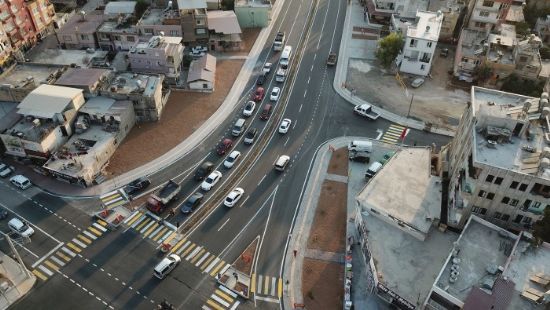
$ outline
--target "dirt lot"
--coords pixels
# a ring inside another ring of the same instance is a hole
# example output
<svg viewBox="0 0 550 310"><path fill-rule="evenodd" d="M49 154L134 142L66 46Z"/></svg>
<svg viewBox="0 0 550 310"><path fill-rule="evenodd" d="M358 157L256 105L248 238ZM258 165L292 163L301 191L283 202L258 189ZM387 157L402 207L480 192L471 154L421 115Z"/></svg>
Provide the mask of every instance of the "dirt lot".
<svg viewBox="0 0 550 310"><path fill-rule="evenodd" d="M235 261L233 264L234 268L246 274L250 275L252 271L253 259L255 256L256 249L259 242L259 239L255 239Z"/></svg>
<svg viewBox="0 0 550 310"><path fill-rule="evenodd" d="M225 98L233 84L233 79L226 77L236 77L245 61L239 60L222 60L217 62L217 72L214 92L210 94L187 92L172 92L162 114L160 121L155 123L147 123L136 125L119 147L111 159L107 171L107 176L116 176L142 165L162 155L177 145L192 133L216 111Z"/></svg>
<svg viewBox="0 0 550 310"><path fill-rule="evenodd" d="M341 264L310 259L304 259L302 279L302 286L305 305L307 309L317 310L318 309L343 309L343 291L344 269Z"/></svg>
<svg viewBox="0 0 550 310"><path fill-rule="evenodd" d="M347 148L341 148L333 152L329 166L327 172L331 174L335 174L345 176L349 175L348 174L348 152Z"/></svg>
<svg viewBox="0 0 550 310"><path fill-rule="evenodd" d="M242 37L241 35L242 41L242 51L238 53L248 55L250 51L256 40L262 28L245 28L247 29L242 29Z"/></svg>

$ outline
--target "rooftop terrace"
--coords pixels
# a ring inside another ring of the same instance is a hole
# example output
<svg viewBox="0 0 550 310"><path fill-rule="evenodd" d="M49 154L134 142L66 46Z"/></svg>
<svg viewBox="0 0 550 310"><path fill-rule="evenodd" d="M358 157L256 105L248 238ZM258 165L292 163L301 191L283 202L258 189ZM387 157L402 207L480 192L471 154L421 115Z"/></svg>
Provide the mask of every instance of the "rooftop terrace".
<svg viewBox="0 0 550 310"><path fill-rule="evenodd" d="M163 9L149 9L144 13L142 17L138 23L140 25L162 25L165 18L170 18L168 19L175 18L179 18L179 11L174 9L166 11Z"/></svg>
<svg viewBox="0 0 550 310"><path fill-rule="evenodd" d="M117 74L108 87L108 90L115 93L124 94L141 93L145 96L152 96L157 88L158 83L160 83L160 77L153 75L146 75L126 72Z"/></svg>
<svg viewBox="0 0 550 310"><path fill-rule="evenodd" d="M47 65L37 64L39 65L24 63L18 63L14 68L3 73L0 77L0 84L8 84L12 85L16 88L23 87L34 83L33 88L43 83L47 84L55 80L54 76L63 67L59 65Z"/></svg>
<svg viewBox="0 0 550 310"><path fill-rule="evenodd" d="M81 50L74 50L52 49L46 49L41 52L36 54L32 59L31 57L31 62L36 63L46 64L67 65L76 64L76 65L84 68L89 66L92 58L97 57L103 58L107 56L108 51L102 51L98 50L91 53L89 51Z"/></svg>

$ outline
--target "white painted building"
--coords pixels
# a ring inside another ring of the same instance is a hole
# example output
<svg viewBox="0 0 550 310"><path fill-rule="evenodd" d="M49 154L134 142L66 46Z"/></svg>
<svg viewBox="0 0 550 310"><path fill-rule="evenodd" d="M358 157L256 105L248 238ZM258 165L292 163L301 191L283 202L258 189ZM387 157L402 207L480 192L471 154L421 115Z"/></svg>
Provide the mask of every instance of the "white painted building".
<svg viewBox="0 0 550 310"><path fill-rule="evenodd" d="M443 15L439 12L417 11L416 20L413 25L408 26L405 39L405 43L402 52L398 57L397 64L401 72L423 76L428 75L430 71L443 19Z"/></svg>

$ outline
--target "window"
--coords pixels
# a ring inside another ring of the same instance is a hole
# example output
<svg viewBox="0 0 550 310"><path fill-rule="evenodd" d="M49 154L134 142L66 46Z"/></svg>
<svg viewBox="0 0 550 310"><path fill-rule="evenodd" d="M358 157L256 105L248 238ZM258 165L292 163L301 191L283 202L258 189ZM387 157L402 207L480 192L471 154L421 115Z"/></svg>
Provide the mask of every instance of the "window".
<svg viewBox="0 0 550 310"><path fill-rule="evenodd" d="M146 28L145 27L144 32L148 34L153 34L153 29L151 28Z"/></svg>
<svg viewBox="0 0 550 310"><path fill-rule="evenodd" d="M478 197L485 197L486 193L484 190L480 190L478 194Z"/></svg>
<svg viewBox="0 0 550 310"><path fill-rule="evenodd" d="M488 193L486 198L489 200L493 200L495 196L495 194L493 193Z"/></svg>
<svg viewBox="0 0 550 310"><path fill-rule="evenodd" d="M484 1L483 2L482 6L487 7L493 7L494 3L494 1L486 0Z"/></svg>
<svg viewBox="0 0 550 310"><path fill-rule="evenodd" d="M521 209L522 211L526 211L529 207L532 201L528 199L526 199L523 204L522 208Z"/></svg>
<svg viewBox="0 0 550 310"><path fill-rule="evenodd" d="M135 42L135 37L131 36L127 36L126 39L126 41L131 42Z"/></svg>
<svg viewBox="0 0 550 310"><path fill-rule="evenodd" d="M479 16L484 17L488 17L489 15L489 11L480 11Z"/></svg>
<svg viewBox="0 0 550 310"><path fill-rule="evenodd" d="M503 197L501 202L505 204L508 204L510 200L510 198L508 197Z"/></svg>
<svg viewBox="0 0 550 310"><path fill-rule="evenodd" d="M530 217L524 217L522 222L525 224L530 224L532 220Z"/></svg>
<svg viewBox="0 0 550 310"><path fill-rule="evenodd" d="M203 89L207 89L208 88L208 84L204 83L203 84Z"/></svg>
<svg viewBox="0 0 550 310"><path fill-rule="evenodd" d="M417 41L415 39L411 39L410 41L410 45L408 46L412 47L416 47Z"/></svg>
<svg viewBox="0 0 550 310"><path fill-rule="evenodd" d="M89 36L87 35L81 35L80 34L81 40L89 40Z"/></svg>
<svg viewBox="0 0 550 310"><path fill-rule="evenodd" d="M490 183L494 180L494 176L492 175L487 175L485 182L486 180L486 182L490 182Z"/></svg>
<svg viewBox="0 0 550 310"><path fill-rule="evenodd" d="M520 182L513 181L510 186L510 188L515 189L518 187L519 183Z"/></svg>
<svg viewBox="0 0 550 310"><path fill-rule="evenodd" d="M522 191L526 191L526 190L528 186L528 185L523 183L519 186L519 190Z"/></svg>
<svg viewBox="0 0 550 310"><path fill-rule="evenodd" d="M513 198L510 204L511 206L515 206L514 207L518 205L519 201L520 200L514 199Z"/></svg>
<svg viewBox="0 0 550 310"><path fill-rule="evenodd" d="M428 42L427 45L427 47L432 47L432 42Z"/></svg>
<svg viewBox="0 0 550 310"><path fill-rule="evenodd" d="M475 27L482 28L484 28L486 25L486 23L480 22L475 22Z"/></svg>
<svg viewBox="0 0 550 310"><path fill-rule="evenodd" d="M539 183L535 183L532 188L530 192L531 194L536 195L540 195L546 198L549 198L550 196L550 186L541 184Z"/></svg>
<svg viewBox="0 0 550 310"><path fill-rule="evenodd" d="M507 214L503 214L501 218L501 220L506 222L510 219L510 215Z"/></svg>
<svg viewBox="0 0 550 310"><path fill-rule="evenodd" d="M500 219L502 217L502 213L498 212L495 212L493 215L494 218L496 219Z"/></svg>
<svg viewBox="0 0 550 310"><path fill-rule="evenodd" d="M420 68L420 70L425 70L425 65L422 64Z"/></svg>
<svg viewBox="0 0 550 310"><path fill-rule="evenodd" d="M479 213L481 209L480 207L474 206L472 208L472 213Z"/></svg>
<svg viewBox="0 0 550 310"><path fill-rule="evenodd" d="M494 184L498 185L502 184L503 180L503 178L501 177L497 177L495 180Z"/></svg>
<svg viewBox="0 0 550 310"><path fill-rule="evenodd" d="M521 215L517 215L513 221L515 223L519 224L523 218L523 216Z"/></svg>
<svg viewBox="0 0 550 310"><path fill-rule="evenodd" d="M170 30L169 33L171 36L177 36L178 35L178 31L176 30Z"/></svg>
<svg viewBox="0 0 550 310"><path fill-rule="evenodd" d="M487 209L485 208L481 208L480 213L481 215L485 215L487 211Z"/></svg>

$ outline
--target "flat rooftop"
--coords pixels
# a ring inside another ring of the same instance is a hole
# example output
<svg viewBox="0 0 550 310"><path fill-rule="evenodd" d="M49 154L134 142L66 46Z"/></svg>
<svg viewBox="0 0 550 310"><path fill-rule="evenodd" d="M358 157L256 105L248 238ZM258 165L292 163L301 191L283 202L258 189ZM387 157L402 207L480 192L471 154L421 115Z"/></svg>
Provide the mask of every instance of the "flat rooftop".
<svg viewBox="0 0 550 310"><path fill-rule="evenodd" d="M136 34L138 33L138 29L133 25L129 23L120 23L113 21L104 21L99 27L97 31L100 32L118 33L131 34Z"/></svg>
<svg viewBox="0 0 550 310"><path fill-rule="evenodd" d="M424 233L428 233L435 219L440 217L441 207L441 179L431 175L431 148L414 148L405 148L396 152L384 166L367 184L364 189L357 197L361 205L376 209Z"/></svg>
<svg viewBox="0 0 550 310"><path fill-rule="evenodd" d="M451 252L439 276L436 280L436 286L463 302L465 301L472 288L477 287L485 287L492 284L497 277L496 274L499 267L504 267L510 254L516 242L517 236L488 222L482 220L472 215L461 235L456 243L458 245ZM451 278L455 268L458 268L456 276ZM457 264L459 267L452 267Z"/></svg>
<svg viewBox="0 0 550 310"><path fill-rule="evenodd" d="M174 9L166 11L163 9L150 9L144 12L142 17L138 23L138 25L162 25L164 19L169 18L179 18L179 11Z"/></svg>
<svg viewBox="0 0 550 310"><path fill-rule="evenodd" d="M4 133L19 137L24 140L36 142L41 142L51 131L55 129L58 125L52 121L45 121L33 122L35 118L29 117L25 117L19 114L19 118L16 124Z"/></svg>
<svg viewBox="0 0 550 310"><path fill-rule="evenodd" d="M472 57L479 57L483 55L486 49L483 44L487 40L487 36L484 32L470 29L463 29L461 34L462 38L462 42L461 47L463 56Z"/></svg>
<svg viewBox="0 0 550 310"><path fill-rule="evenodd" d="M442 22L443 20L443 14L438 15L438 13L426 11L423 11L419 9L416 13L416 17L418 21L415 26L409 26L407 32L407 37L418 38L426 40L436 41L438 40ZM423 2L411 1L411 3L421 3ZM400 14L407 18L408 15ZM426 7L428 2L425 2Z"/></svg>
<svg viewBox="0 0 550 310"><path fill-rule="evenodd" d="M61 70L63 66L59 65L45 65L39 64L19 63L13 68L3 73L0 77L0 84L9 84L17 88L26 86L29 82L29 78L33 79L35 87L41 84L46 84L55 81L54 75Z"/></svg>
<svg viewBox="0 0 550 310"><path fill-rule="evenodd" d="M152 75L137 74L133 73L126 72L117 74L108 87L111 92L122 94L141 93L145 96L152 96L154 93L158 84L161 82L160 77Z"/></svg>
<svg viewBox="0 0 550 310"><path fill-rule="evenodd" d="M426 0L410 0L404 10L400 11L397 11L398 14L403 17L410 17L414 18L417 14L418 11L426 11L427 13L428 6L430 1ZM390 2L394 2L396 1L392 1Z"/></svg>
<svg viewBox="0 0 550 310"><path fill-rule="evenodd" d="M257 1L251 0L235 0L235 7L271 7L271 2L268 0L261 0Z"/></svg>
<svg viewBox="0 0 550 310"><path fill-rule="evenodd" d="M46 49L41 52L36 54L32 59L31 57L31 62L36 63L46 64L67 65L76 64L76 65L84 68L89 66L92 58L97 57L103 58L107 56L108 51L103 51L97 50L92 53L85 50L74 50L52 49Z"/></svg>
<svg viewBox="0 0 550 310"><path fill-rule="evenodd" d="M89 87L98 81L103 77L108 75L112 71L107 69L91 68L69 68L54 84L59 85L77 87Z"/></svg>

